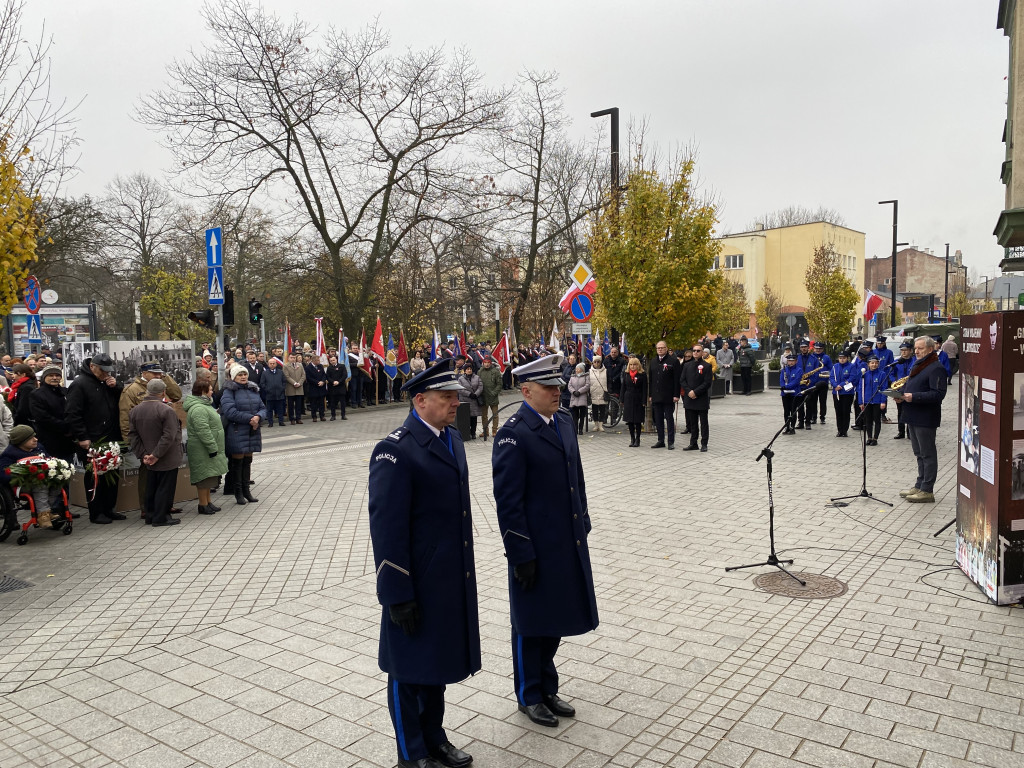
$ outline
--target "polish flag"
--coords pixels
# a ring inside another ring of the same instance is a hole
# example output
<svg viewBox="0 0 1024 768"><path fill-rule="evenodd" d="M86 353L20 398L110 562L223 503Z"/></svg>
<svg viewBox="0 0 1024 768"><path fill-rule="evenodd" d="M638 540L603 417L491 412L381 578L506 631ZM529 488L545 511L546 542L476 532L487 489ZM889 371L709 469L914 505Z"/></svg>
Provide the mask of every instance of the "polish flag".
<svg viewBox="0 0 1024 768"><path fill-rule="evenodd" d="M871 290L866 290L866 297L863 309L863 315L865 319L869 320L877 311L883 303L883 298L875 294Z"/></svg>
<svg viewBox="0 0 1024 768"><path fill-rule="evenodd" d="M582 290L573 285L563 294L558 303L559 308L568 315L572 299L580 293L584 293L590 296L594 295L596 291L596 280L592 277L584 286Z"/></svg>

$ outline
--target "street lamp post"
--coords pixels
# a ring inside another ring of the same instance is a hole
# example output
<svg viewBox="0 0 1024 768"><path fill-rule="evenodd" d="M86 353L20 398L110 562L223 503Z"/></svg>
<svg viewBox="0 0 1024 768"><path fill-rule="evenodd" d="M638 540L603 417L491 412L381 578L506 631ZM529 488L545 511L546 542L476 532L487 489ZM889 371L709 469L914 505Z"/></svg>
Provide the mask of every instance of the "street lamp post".
<svg viewBox="0 0 1024 768"><path fill-rule="evenodd" d="M947 319L949 318L948 305L948 296L949 292L948 279L949 272L948 268L950 243L945 243L945 276L943 312Z"/></svg>
<svg viewBox="0 0 1024 768"><path fill-rule="evenodd" d="M898 200L887 200L878 202L880 205L885 204L893 204L892 242L891 263L891 282L890 287L891 291L890 326L896 326L897 263L897 244L898 214Z"/></svg>
<svg viewBox="0 0 1024 768"><path fill-rule="evenodd" d="M593 118L606 116L610 116L611 128L610 132L611 148L611 177L612 191L616 201L618 200L619 184L619 107L614 107L594 112L589 115Z"/></svg>

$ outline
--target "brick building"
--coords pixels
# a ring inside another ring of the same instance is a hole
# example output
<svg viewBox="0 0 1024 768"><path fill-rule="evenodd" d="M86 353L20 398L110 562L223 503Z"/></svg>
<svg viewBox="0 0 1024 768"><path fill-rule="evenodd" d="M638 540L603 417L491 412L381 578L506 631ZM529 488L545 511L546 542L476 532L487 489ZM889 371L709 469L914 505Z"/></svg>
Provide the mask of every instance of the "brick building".
<svg viewBox="0 0 1024 768"><path fill-rule="evenodd" d="M944 256L937 255L928 250L920 250L913 248L905 248L897 253L897 290L899 294L914 293L935 294L937 306L942 306L945 288L946 261ZM865 259L865 287L877 293L891 295L890 283L892 269L890 256ZM962 252L958 250L949 257L949 294L964 287L965 273L962 269Z"/></svg>

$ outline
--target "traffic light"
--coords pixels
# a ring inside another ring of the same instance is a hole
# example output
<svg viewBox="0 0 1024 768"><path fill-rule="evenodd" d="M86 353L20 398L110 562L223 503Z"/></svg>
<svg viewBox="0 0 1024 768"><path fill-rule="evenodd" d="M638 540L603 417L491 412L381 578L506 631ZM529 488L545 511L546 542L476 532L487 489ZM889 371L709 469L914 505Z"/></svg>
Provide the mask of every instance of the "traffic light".
<svg viewBox="0 0 1024 768"><path fill-rule="evenodd" d="M187 316L189 320L203 327L214 329L216 322L216 316L214 311L209 309L190 312Z"/></svg>
<svg viewBox="0 0 1024 768"><path fill-rule="evenodd" d="M224 303L222 306L222 318L224 326L233 326L235 322L234 315L233 289L225 286L224 295Z"/></svg>
<svg viewBox="0 0 1024 768"><path fill-rule="evenodd" d="M263 318L262 314L260 312L262 305L259 301L253 298L248 302L249 320L250 324L259 325Z"/></svg>

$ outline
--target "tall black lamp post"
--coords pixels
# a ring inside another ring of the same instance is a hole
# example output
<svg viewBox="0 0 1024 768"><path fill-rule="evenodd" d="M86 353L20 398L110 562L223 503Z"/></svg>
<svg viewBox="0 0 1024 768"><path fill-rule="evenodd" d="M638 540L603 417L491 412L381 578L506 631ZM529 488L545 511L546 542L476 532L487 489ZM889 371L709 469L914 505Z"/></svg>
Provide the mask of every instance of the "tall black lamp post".
<svg viewBox="0 0 1024 768"><path fill-rule="evenodd" d="M886 200L878 202L880 205L887 204L893 204L892 244L891 261L891 276L890 287L891 291L890 326L891 327L896 325L896 305L897 283L897 250L898 208L898 200Z"/></svg>

